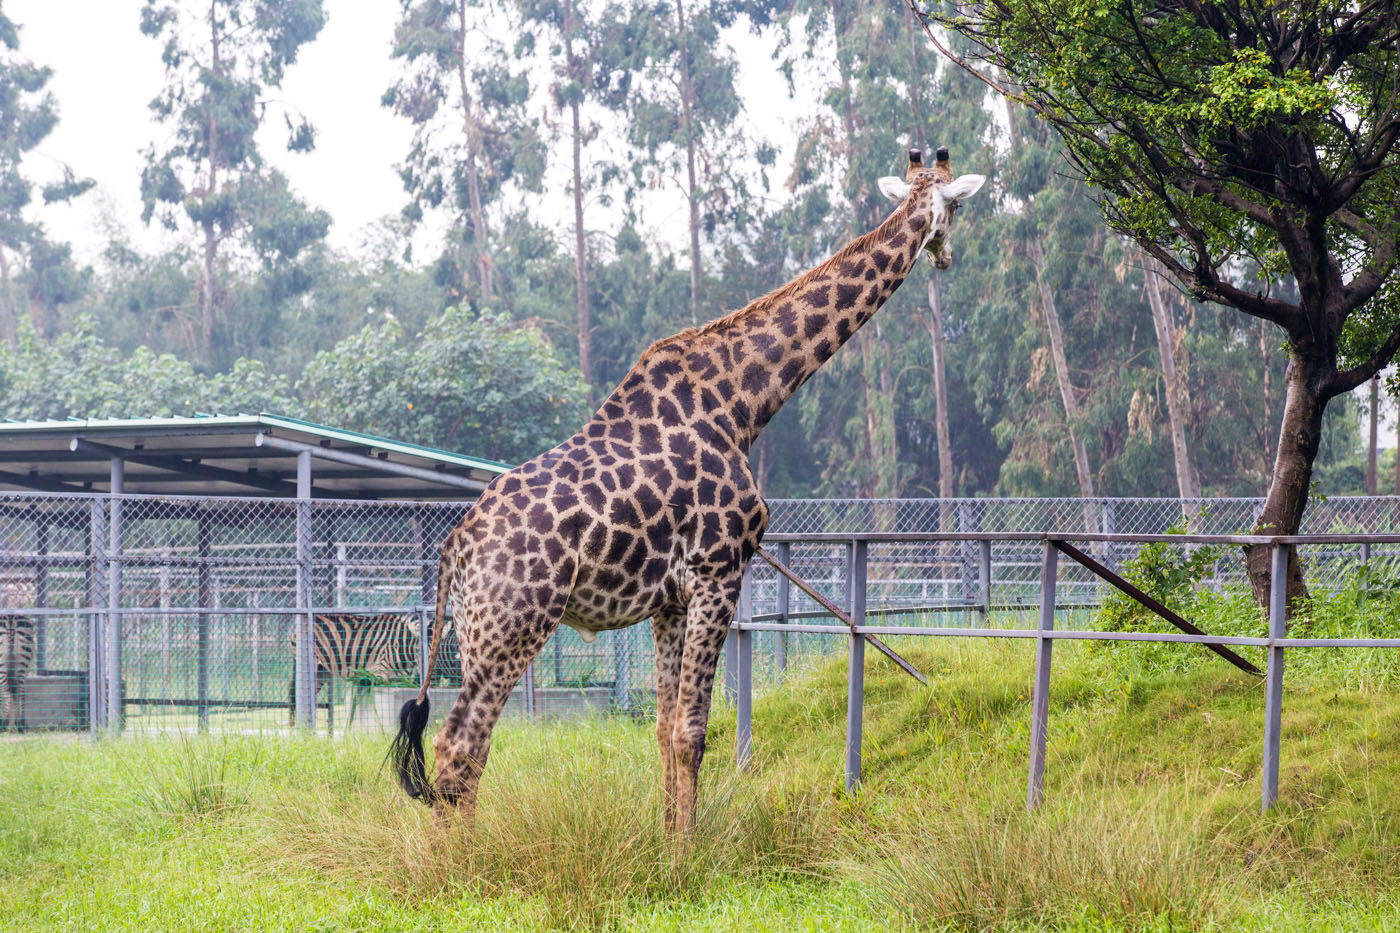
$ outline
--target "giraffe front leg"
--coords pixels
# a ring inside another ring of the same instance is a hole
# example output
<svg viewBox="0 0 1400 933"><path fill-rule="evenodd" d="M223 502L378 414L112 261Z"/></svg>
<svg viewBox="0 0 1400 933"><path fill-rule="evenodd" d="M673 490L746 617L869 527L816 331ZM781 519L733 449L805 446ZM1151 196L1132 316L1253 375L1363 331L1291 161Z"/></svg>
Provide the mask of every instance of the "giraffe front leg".
<svg viewBox="0 0 1400 933"><path fill-rule="evenodd" d="M670 609L656 614L652 619L657 683L657 736L663 772L663 802L665 823L668 833L676 829L676 804L677 772L672 737L675 726L679 684L685 643L686 616L684 610Z"/></svg>
<svg viewBox="0 0 1400 933"><path fill-rule="evenodd" d="M698 774L705 751L706 730L717 663L738 600L741 574L729 580L699 586L687 612L685 640L676 712L671 737L676 773L676 832L687 836L693 831L697 799Z"/></svg>

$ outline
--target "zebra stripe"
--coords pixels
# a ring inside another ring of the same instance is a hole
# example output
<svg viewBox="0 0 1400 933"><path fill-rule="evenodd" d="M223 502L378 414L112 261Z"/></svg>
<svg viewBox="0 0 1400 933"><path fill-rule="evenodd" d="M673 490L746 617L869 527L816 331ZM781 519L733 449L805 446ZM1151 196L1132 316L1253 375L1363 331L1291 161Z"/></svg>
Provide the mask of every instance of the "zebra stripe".
<svg viewBox="0 0 1400 933"><path fill-rule="evenodd" d="M367 616L347 614L319 614L314 617L313 636L318 692L329 677L345 679L363 671L383 681L398 677L415 678L418 669L419 636L417 615L410 613ZM289 707L295 709L295 672L289 691Z"/></svg>
<svg viewBox="0 0 1400 933"><path fill-rule="evenodd" d="M0 731L23 730L24 724L25 680L33 670L36 653L36 623L32 617L12 614L0 614Z"/></svg>

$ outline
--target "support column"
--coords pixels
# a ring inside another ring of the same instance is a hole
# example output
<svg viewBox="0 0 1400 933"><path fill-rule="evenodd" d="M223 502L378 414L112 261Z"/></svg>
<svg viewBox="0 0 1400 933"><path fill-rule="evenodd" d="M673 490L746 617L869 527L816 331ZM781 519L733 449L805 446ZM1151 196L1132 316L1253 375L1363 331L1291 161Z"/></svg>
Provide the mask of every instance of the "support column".
<svg viewBox="0 0 1400 933"><path fill-rule="evenodd" d="M197 522L197 565L196 668L196 695L199 732L208 732L210 724L209 674L210 660L210 616L209 609L212 603L212 518L207 511L200 510Z"/></svg>
<svg viewBox="0 0 1400 933"><path fill-rule="evenodd" d="M845 784L847 792L853 792L861 780L862 737L863 729L863 696L865 635L852 634L848 671L848 698ZM866 622L868 542L858 539L848 549L848 569L847 576L848 606L853 623L858 628L864 626Z"/></svg>
<svg viewBox="0 0 1400 933"><path fill-rule="evenodd" d="M988 621L991 601L991 554L992 542L988 540L978 541L978 575L979 615L984 626Z"/></svg>
<svg viewBox="0 0 1400 933"><path fill-rule="evenodd" d="M1048 539L1044 544L1039 617L1035 674L1033 693L1027 809L1035 809L1041 803L1046 747L1046 733L1048 722L1049 685L1053 640L1043 634L1053 630L1057 579L1058 550Z"/></svg>
<svg viewBox="0 0 1400 933"><path fill-rule="evenodd" d="M124 459L115 456L110 463L109 545L106 559L108 608L104 671L106 683L106 726L114 732L120 732L123 720L122 675L122 569L123 525Z"/></svg>
<svg viewBox="0 0 1400 933"><path fill-rule="evenodd" d="M753 612L752 603L751 574L746 571L741 586L737 617L740 628L736 633L736 676L737 698L736 761L738 768L745 769L749 766L752 756L752 696L753 632L742 627L752 623Z"/></svg>
<svg viewBox="0 0 1400 933"><path fill-rule="evenodd" d="M105 725L106 707L104 685L104 614L98 610L105 602L105 583L102 571L105 562L106 504L103 499L95 497L90 501L89 524L89 537L86 574L87 578L88 640L88 704L90 731L94 740Z"/></svg>
<svg viewBox="0 0 1400 933"><path fill-rule="evenodd" d="M312 731L315 727L315 662L313 638L314 633L311 596L312 582L311 460L309 451L302 450L297 455L296 546L297 571L296 578L296 610L295 637L296 719L298 728Z"/></svg>
<svg viewBox="0 0 1400 933"><path fill-rule="evenodd" d="M1267 666L1265 684L1265 723L1262 767L1261 810L1266 812L1276 804L1278 796L1278 777L1280 753L1282 693L1284 662L1284 652L1282 648L1271 645L1267 650ZM1269 639L1285 638L1287 603L1286 591L1288 558L1286 547L1274 544L1271 551L1270 601L1268 627Z"/></svg>
<svg viewBox="0 0 1400 933"><path fill-rule="evenodd" d="M780 624L785 625L789 623L791 581L783 574L777 573L777 609ZM775 679L780 677L785 673L788 662L788 632L775 633ZM791 568L791 543L783 542L778 545L778 559L785 566Z"/></svg>
<svg viewBox="0 0 1400 933"><path fill-rule="evenodd" d="M35 570L35 607L41 609L49 609L49 538L50 526L45 517L35 511L35 531L37 560ZM48 616L40 615L36 620L35 662L36 673L41 674L47 670L48 664L47 650L48 642Z"/></svg>

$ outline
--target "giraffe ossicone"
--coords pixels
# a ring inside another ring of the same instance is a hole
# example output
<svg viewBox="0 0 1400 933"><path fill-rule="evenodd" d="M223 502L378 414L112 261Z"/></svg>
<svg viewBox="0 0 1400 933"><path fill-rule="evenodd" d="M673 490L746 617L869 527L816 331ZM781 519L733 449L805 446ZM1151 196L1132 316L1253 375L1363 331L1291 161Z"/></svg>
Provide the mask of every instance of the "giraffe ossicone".
<svg viewBox="0 0 1400 933"><path fill-rule="evenodd" d="M391 754L405 790L439 807L473 807L495 723L513 687L559 625L571 626L585 638L652 619L656 658L658 726L667 826L683 833L691 829L716 665L737 603L744 571L768 524L768 510L749 468L749 447L780 406L884 305L925 250L940 269L950 262L950 223L959 201L981 188L983 176L953 177L945 149L930 169L912 149L906 179L880 179L880 189L900 203L885 221L809 271L735 312L653 343L578 434L494 480L447 539L441 555L428 673L416 699L405 704ZM429 784L421 740L428 718L427 690L449 604L460 651L463 687L434 740L437 778Z"/></svg>

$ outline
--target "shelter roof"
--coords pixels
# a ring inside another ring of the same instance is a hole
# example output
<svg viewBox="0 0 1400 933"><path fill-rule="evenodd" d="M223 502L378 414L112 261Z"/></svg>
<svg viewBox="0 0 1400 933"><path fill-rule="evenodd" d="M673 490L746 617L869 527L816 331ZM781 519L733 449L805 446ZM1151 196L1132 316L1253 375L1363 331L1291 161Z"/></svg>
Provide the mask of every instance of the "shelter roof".
<svg viewBox="0 0 1400 933"><path fill-rule="evenodd" d="M0 423L0 490L71 492L110 492L114 457L122 460L123 492L199 496L296 496L298 454L310 455L311 496L318 498L379 499L472 499L487 483L510 468L508 464L326 426L264 412L257 415Z"/></svg>

